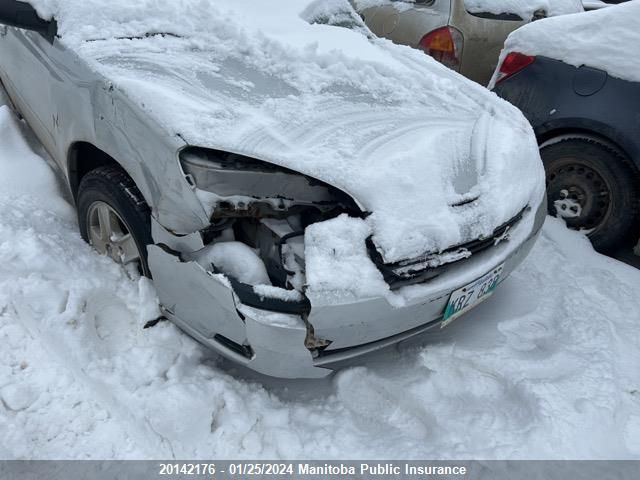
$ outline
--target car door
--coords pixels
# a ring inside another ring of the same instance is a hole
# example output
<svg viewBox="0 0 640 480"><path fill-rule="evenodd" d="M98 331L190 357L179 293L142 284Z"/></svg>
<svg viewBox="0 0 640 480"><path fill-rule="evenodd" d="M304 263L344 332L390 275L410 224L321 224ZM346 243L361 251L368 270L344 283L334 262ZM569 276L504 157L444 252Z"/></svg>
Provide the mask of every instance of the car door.
<svg viewBox="0 0 640 480"><path fill-rule="evenodd" d="M394 4L377 6L366 8L360 8L358 11L371 31L378 36L390 39L395 43L418 48L421 40L425 35L447 24L450 14L451 0L420 0L413 2L405 2L398 0L394 0ZM355 5L360 5L356 0Z"/></svg>
<svg viewBox="0 0 640 480"><path fill-rule="evenodd" d="M55 132L58 121L56 105L51 94L51 86L56 82L61 82L52 65L52 51L55 45L39 33L12 27L3 26L0 30L0 72L3 83L11 99L49 152L55 152L57 144Z"/></svg>
<svg viewBox="0 0 640 480"><path fill-rule="evenodd" d="M468 11L465 2L461 0L454 2L450 23L463 34L464 44L461 62L460 73L482 85L488 84L498 63L500 52L508 35L515 30L528 23L531 19L523 19L519 15L507 12L497 15L488 12L474 13Z"/></svg>

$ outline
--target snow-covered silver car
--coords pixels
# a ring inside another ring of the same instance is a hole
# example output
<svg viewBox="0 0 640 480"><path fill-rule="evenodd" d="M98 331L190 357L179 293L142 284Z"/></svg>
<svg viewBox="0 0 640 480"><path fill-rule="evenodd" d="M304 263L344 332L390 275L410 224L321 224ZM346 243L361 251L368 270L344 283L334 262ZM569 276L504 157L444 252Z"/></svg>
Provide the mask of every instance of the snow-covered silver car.
<svg viewBox="0 0 640 480"><path fill-rule="evenodd" d="M187 2L69 0L0 1L0 77L16 109L25 118L57 164L76 203L81 235L99 251L152 277L165 315L201 342L229 358L265 374L284 377L323 377L347 360L451 322L488 297L529 252L545 218L544 173L531 127L515 108L416 51L374 38L348 3L302 0Z"/></svg>

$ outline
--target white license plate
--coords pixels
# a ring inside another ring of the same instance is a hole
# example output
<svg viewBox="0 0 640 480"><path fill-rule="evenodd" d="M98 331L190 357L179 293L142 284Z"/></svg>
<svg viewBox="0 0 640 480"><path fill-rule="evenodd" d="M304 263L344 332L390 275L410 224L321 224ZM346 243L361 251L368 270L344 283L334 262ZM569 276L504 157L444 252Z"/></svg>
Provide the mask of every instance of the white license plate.
<svg viewBox="0 0 640 480"><path fill-rule="evenodd" d="M443 328L459 317L473 308L483 301L490 297L499 284L504 265L504 263L485 275L464 287L457 290L452 293L447 304L441 326Z"/></svg>

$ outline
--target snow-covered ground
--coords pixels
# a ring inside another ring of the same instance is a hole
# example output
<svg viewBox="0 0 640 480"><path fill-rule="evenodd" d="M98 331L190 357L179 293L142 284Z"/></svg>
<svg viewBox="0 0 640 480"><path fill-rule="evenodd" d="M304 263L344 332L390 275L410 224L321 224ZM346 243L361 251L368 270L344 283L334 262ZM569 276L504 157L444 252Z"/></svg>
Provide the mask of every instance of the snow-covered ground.
<svg viewBox="0 0 640 480"><path fill-rule="evenodd" d="M166 321L144 331L142 326L159 313L152 286L145 279L132 278L108 259L97 256L79 237L73 211L46 162L32 151L42 152L26 127L15 120L7 107L0 107L0 458L259 458L640 458L640 271L594 253L584 237L569 231L557 220L549 219L541 239L528 260L488 302L447 328L418 341L379 353L364 367L354 367L324 381L285 382L266 379L236 368L207 351Z"/></svg>

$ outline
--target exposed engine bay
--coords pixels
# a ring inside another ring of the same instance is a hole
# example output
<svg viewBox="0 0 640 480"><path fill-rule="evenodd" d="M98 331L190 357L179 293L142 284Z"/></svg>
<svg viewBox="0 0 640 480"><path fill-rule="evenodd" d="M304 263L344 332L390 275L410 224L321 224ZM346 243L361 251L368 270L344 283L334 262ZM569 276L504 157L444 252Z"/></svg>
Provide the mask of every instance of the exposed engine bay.
<svg viewBox="0 0 640 480"><path fill-rule="evenodd" d="M344 213L361 217L363 213L349 196L319 181L287 169L235 154L211 150L190 148L181 153L181 164L186 177L210 215L211 225L201 232L204 248L194 253L191 258L206 268L226 275L234 285L234 289L241 297L254 294L263 297L270 297L290 303L302 302L305 285L304 232L309 225L330 219Z"/></svg>
<svg viewBox="0 0 640 480"><path fill-rule="evenodd" d="M180 160L185 177L206 209L211 221L210 226L199 232L203 247L183 256L184 260L195 261L208 271L226 276L243 303L250 306L297 314L307 314L311 307L304 294L307 284L305 268L305 231L310 225L328 221L344 214L350 217L363 219L367 216L349 195L318 180L285 168L236 154L202 148L187 148L180 153ZM508 232L522 217L523 211L510 221L496 229L493 236L475 242L483 245L462 245L443 252L425 254L424 258L411 259L401 264L385 264L370 236L366 241L368 256L382 274L387 284L393 289L412 284L425 282L439 275L441 268L465 259L481 250L508 238Z"/></svg>
<svg viewBox="0 0 640 480"><path fill-rule="evenodd" d="M509 238L509 232L522 218L524 210L509 222L497 228L492 236L442 252L436 252L398 264L385 264L377 249L367 222L367 214L345 193L320 181L287 169L239 155L212 150L188 148L181 153L180 161L184 175L205 208L210 219L210 226L188 235L176 235L152 221L155 246L150 247L151 263L162 263L164 270L182 278L178 283L157 282L165 313L177 322L182 316L192 319L190 325L180 325L205 343L213 341L248 359L256 357L255 348L238 317L243 321L260 317L268 324L287 324L290 332L301 332L305 349L316 360L329 351L338 351L350 342L351 333L338 338L329 318L346 321L332 312L343 303L342 295L351 296L348 305L363 299L374 299L371 307L381 315L394 304L394 296L405 286L421 284L426 285L458 263ZM213 312L202 308L203 298L216 298L223 309ZM388 335L372 329L357 335L364 341L369 337L373 340ZM410 309L406 309L406 330L412 329L421 317L412 317ZM441 307L434 303L435 315L439 315ZM396 327L391 324L384 327L391 333ZM212 313L217 319L214 325L210 320Z"/></svg>

